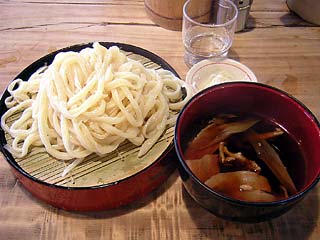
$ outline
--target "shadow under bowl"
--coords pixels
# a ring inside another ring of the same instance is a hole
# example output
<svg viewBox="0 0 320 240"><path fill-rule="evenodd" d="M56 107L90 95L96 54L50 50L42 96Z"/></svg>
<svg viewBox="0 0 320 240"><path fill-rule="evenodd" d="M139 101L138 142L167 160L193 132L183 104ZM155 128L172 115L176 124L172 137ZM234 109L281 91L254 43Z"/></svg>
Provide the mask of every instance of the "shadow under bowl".
<svg viewBox="0 0 320 240"><path fill-rule="evenodd" d="M315 146L320 146L320 126L318 121L311 111L296 99L283 91L270 86L258 83L246 82L232 82L216 85L205 89L194 96L184 107L180 113L176 124L174 140L175 146L179 161L179 171L184 187L194 200L202 206L214 214L225 219L246 222L258 222L270 219L281 215L289 210L297 203L304 198L309 191L316 185L319 180L320 170L320 148ZM184 151L188 143L195 135L199 130L201 123L210 119L215 115L221 113L243 113L252 114L275 122L288 132L299 145L303 157L302 160L292 159L292 163L288 166L288 171L294 173L293 179L297 186L299 186L297 194L291 196L287 199L273 202L250 202L242 201L225 196L216 192L207 186L196 177L187 165L183 156Z"/></svg>

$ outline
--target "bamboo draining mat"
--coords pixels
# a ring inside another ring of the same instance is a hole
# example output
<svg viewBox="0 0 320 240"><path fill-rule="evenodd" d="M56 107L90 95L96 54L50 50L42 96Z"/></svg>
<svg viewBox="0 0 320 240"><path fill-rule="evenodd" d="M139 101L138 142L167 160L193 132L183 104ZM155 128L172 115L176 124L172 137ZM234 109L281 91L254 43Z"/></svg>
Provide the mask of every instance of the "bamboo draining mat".
<svg viewBox="0 0 320 240"><path fill-rule="evenodd" d="M154 146L142 157L138 157L139 147L127 141L123 143L114 151L104 156L99 156L93 153L87 157L78 165L74 168L66 175L62 176L64 169L74 161L60 161L54 158L47 153L44 148L34 148L23 158L15 158L17 165L31 176L46 183L67 187L85 187L98 186L122 180L135 174L146 168L156 161L169 146L173 141L173 136L174 128L172 125L167 127L164 133ZM128 52L122 51L128 58L142 63L146 68L158 70L162 67L146 57L134 52ZM21 112L15 114L7 120L9 127L17 119L21 117ZM7 142L10 146L13 140L6 132L5 137Z"/></svg>

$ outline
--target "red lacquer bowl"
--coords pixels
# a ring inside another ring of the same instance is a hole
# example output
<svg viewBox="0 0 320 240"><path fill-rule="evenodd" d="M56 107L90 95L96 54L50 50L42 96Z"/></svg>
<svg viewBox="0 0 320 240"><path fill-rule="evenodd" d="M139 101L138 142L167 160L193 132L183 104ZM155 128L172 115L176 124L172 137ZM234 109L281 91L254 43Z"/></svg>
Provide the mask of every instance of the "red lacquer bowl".
<svg viewBox="0 0 320 240"><path fill-rule="evenodd" d="M318 121L314 115L300 102L293 97L281 90L263 84L242 82L215 85L200 92L196 95L188 102L180 113L176 125L174 141L176 150L179 160L179 171L185 188L190 195L203 207L207 209L216 215L226 219L248 222L258 222L279 216L287 211L303 198L319 181L320 169L320 126ZM234 113L249 113L269 119L275 122L292 135L295 140L299 142L304 160L298 161L291 159L290 163L287 163L288 171L294 175L292 177L298 187L298 193L285 200L263 203L247 202L234 199L224 196L211 189L199 180L192 172L187 165L183 156L183 153L188 143L197 131L197 126L205 120L209 120L214 114L233 112Z"/></svg>
<svg viewBox="0 0 320 240"><path fill-rule="evenodd" d="M31 156L24 159L16 159L3 147L7 143L8 137L1 128L0 131L0 143L1 151L5 158L12 168L14 173L24 187L36 197L47 203L59 208L70 210L85 211L110 209L126 205L137 199L141 198L155 189L168 178L175 168L176 156L173 144L173 126L171 131L166 132L159 141L165 142L154 155L150 154L147 160L132 159L133 146L129 146L129 150L126 154L126 145L121 147L121 155L114 152L105 157L91 156L74 170L71 177L60 177L64 167L63 163L58 161L47 155ZM108 48L112 46L117 46L130 57L141 62L147 66L156 69L160 68L168 70L178 76L174 69L162 59L156 55L148 51L138 47L121 43L99 43ZM52 53L40 59L29 66L16 77L21 79L27 81L31 74L43 66L51 63L56 55L61 52L72 51L78 52L85 48L92 46L92 43L71 46ZM8 91L5 91L2 96L0 104L0 116L2 116L7 109L4 103L5 98L9 96ZM129 157L132 170L127 174L124 169L128 169L125 165L127 159L125 156ZM131 164L136 162L140 164L136 171L136 166ZM110 175L109 179L105 181L105 173ZM115 167L115 163L119 163L119 168ZM112 175L122 176L118 178ZM94 178L96 182L92 180Z"/></svg>

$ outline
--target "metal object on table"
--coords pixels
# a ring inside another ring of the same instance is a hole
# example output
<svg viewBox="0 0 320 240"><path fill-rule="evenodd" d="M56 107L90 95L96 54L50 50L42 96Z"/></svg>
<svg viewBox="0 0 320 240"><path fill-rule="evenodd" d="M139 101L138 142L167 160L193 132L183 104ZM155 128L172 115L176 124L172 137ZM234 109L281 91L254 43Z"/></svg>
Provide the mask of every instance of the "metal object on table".
<svg viewBox="0 0 320 240"><path fill-rule="evenodd" d="M236 32L239 32L245 29L247 21L251 7L253 0L234 0L234 1L238 8L238 15L236 28Z"/></svg>

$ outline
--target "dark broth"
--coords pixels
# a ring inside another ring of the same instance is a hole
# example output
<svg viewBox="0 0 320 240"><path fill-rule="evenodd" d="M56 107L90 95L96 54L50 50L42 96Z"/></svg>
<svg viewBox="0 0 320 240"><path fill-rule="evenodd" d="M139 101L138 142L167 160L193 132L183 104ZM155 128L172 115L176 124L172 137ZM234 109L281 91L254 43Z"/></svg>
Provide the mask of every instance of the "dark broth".
<svg viewBox="0 0 320 240"><path fill-rule="evenodd" d="M298 191L302 189L305 183L305 164L300 146L294 137L282 127L272 120L250 115L245 115L241 114L241 119L246 118L258 118L260 121L252 127L257 133L261 133L273 131L277 128L280 128L283 132L283 134L267 140L268 143L275 149L283 163L286 167ZM261 174L267 178L274 192L279 192L280 185L278 180L262 160L259 159L254 149L249 142L244 140L244 133L240 133L230 136L225 142L231 152L240 152L249 159L255 161L261 168ZM197 124L200 128L196 129L196 131L192 133L188 141L189 142L196 136L199 131L208 125L208 120L204 122L203 120ZM221 167L221 172L227 172L231 169ZM187 149L187 143L184 148ZM240 116L240 114L236 114L234 115Z"/></svg>

